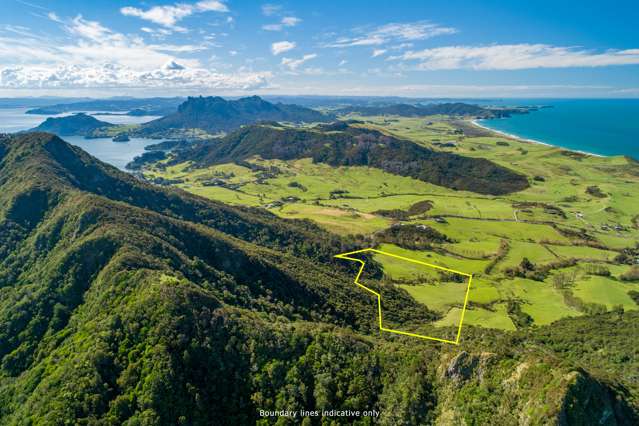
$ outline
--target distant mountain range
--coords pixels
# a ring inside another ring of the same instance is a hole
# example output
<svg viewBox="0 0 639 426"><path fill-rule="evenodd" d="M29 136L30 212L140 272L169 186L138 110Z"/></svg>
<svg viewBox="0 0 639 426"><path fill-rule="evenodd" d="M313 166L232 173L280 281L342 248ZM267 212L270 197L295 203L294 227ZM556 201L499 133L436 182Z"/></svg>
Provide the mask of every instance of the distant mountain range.
<svg viewBox="0 0 639 426"><path fill-rule="evenodd" d="M440 103L427 105L423 106L399 103L401 104L395 104L379 106L350 106L339 109L335 112L342 113L355 113L363 115L394 115L410 117L434 115L442 114L443 115L473 116L489 114L489 111L479 106L465 103Z"/></svg>
<svg viewBox="0 0 639 426"><path fill-rule="evenodd" d="M227 132L235 129L243 125L250 124L260 121L278 121L298 123L326 122L333 120L334 116L296 105L270 103L257 96L253 96L234 100L226 100L220 97L190 97L178 107L177 112L142 125L138 132L140 134L155 134L172 129L201 129L210 133Z"/></svg>
<svg viewBox="0 0 639 426"><path fill-rule="evenodd" d="M506 117L512 114L517 114L526 113L535 108L531 107L519 107L505 108L483 107L478 105L458 102L452 103L434 103L426 105L419 105L400 103L387 105L367 106L362 106L358 105L345 107L335 110L336 113L343 114L353 113L366 116L385 115L392 115L406 117L415 117L435 115L466 116L471 116L481 118L487 118Z"/></svg>
<svg viewBox="0 0 639 426"><path fill-rule="evenodd" d="M322 123L336 120L337 116L352 113L364 115L388 115L408 117L417 117L435 115L444 115L466 117L503 117L511 114L527 112L531 109L526 107L506 108L490 108L460 102L423 105L403 104L351 106L340 108L331 113L326 113L298 105L269 102L257 96L246 97L231 101L220 97L190 97L178 104L184 98L124 99L114 99L55 105L28 111L31 113L58 113L81 110L125 111L130 115L139 115L167 113L162 117L135 127L121 130L132 136L162 138L204 138L213 134L232 131L242 126L259 122ZM82 114L68 117L50 118L33 130L48 131L60 135L111 136L99 130L114 126L109 123Z"/></svg>
<svg viewBox="0 0 639 426"><path fill-rule="evenodd" d="M78 102L64 103L54 104L28 110L26 114L54 115L71 112L81 112L94 111L118 113L136 116L148 115L163 116L175 112L177 108L186 98L180 97L173 97L171 98L145 98L141 99L129 98L122 99L116 98L97 100L86 100Z"/></svg>
<svg viewBox="0 0 639 426"><path fill-rule="evenodd" d="M55 134L59 136L93 136L96 131L106 129L116 125L103 121L99 120L91 116L84 113L80 113L63 117L52 117L48 118L42 123L29 131L42 132L47 132Z"/></svg>
<svg viewBox="0 0 639 426"><path fill-rule="evenodd" d="M367 166L381 169L394 174L412 177L427 182L459 190L467 190L487 194L504 194L528 188L528 181L525 176L485 159L466 157L446 152L434 151L409 141L395 138L374 130L352 126L343 121L327 125L320 125L310 129L298 129L273 125L255 125L244 127L223 138L197 144L193 148L183 150L176 154L175 162L190 161L200 166L233 162L256 156L268 159L279 159L286 160L311 157L314 161L335 166Z"/></svg>
<svg viewBox="0 0 639 426"><path fill-rule="evenodd" d="M32 108L41 107L59 104L81 102L93 100L89 98L81 98L51 97L25 97L23 98L0 98L0 108Z"/></svg>
<svg viewBox="0 0 639 426"><path fill-rule="evenodd" d="M198 130L207 134L212 134L234 130L243 125L264 121L275 121L297 123L325 122L334 120L335 116L295 105L279 104L273 104L264 100L257 96L228 101L220 97L197 97L189 98L177 107L176 111L161 118L122 131L134 136L147 137L188 137L188 133L193 130ZM89 137L110 136L107 130L117 125L98 120L84 113L79 113L71 116L49 118L32 130L50 132L60 136L80 135Z"/></svg>

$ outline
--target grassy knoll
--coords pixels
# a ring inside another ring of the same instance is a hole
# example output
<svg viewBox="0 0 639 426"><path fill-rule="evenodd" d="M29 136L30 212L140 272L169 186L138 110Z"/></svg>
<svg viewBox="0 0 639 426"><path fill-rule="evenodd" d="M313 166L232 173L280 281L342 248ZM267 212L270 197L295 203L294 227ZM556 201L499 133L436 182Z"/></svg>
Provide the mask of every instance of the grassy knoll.
<svg viewBox="0 0 639 426"><path fill-rule="evenodd" d="M371 127L386 134L406 139L429 148L492 161L526 175L531 185L522 191L496 196L456 190L362 166L334 167L306 158L286 161L251 158L246 161L196 168L189 162L166 167L159 163L143 171L148 178L163 178L192 193L234 204L263 207L284 218L311 219L328 231L340 234L361 234L380 249L475 275L466 323L485 327L509 329L535 324L548 324L561 318L589 313L592 307L609 310L621 304L626 310L637 309L637 305L628 294L636 285L617 279L639 255L634 248L639 241L639 230L632 220L637 216L636 200L639 196L639 165L623 157L595 157L495 135L445 116L414 118L348 116L364 122L355 126ZM445 315L437 325L451 325L462 301L460 285L449 283L411 285L416 282L437 279L437 275L417 265L382 256L376 256L386 277L414 298ZM384 240L379 232L399 222L430 227L448 237L446 242L434 242L421 250L408 250ZM535 273L520 270L524 257L533 263ZM571 277L565 287L557 287L558 273ZM607 268L611 276L592 275L592 269ZM412 210L413 206L428 201L427 209Z"/></svg>

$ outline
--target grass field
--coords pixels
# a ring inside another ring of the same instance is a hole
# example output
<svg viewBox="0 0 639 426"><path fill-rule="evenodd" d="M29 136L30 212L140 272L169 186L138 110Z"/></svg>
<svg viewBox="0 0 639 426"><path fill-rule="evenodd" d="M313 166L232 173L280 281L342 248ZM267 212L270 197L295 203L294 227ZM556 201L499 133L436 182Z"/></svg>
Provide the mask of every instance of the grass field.
<svg viewBox="0 0 639 426"><path fill-rule="evenodd" d="M320 225L334 232L345 234L368 234L380 229L386 228L391 225L391 220L368 213L344 210L328 206L316 205L312 205L301 203L294 203L271 209L275 213L285 218L308 219L312 219Z"/></svg>
<svg viewBox="0 0 639 426"><path fill-rule="evenodd" d="M542 282L534 281L522 278L518 279L502 281L500 288L502 294L509 297L523 302L521 307L524 312L531 316L536 324L540 325L552 323L554 321L567 316L580 316L580 312L566 304L561 293L550 285Z"/></svg>
<svg viewBox="0 0 639 426"><path fill-rule="evenodd" d="M609 309L621 305L625 309L636 309L636 305L627 292L633 289L637 290L638 285L634 284L624 283L617 280L606 277L596 276L591 276L583 279L576 282L574 290L575 295L588 303L596 303L603 304Z"/></svg>
<svg viewBox="0 0 639 426"><path fill-rule="evenodd" d="M284 218L313 220L328 231L344 235L353 234L367 235L373 241L378 232L399 221L379 211L399 210L408 211L416 202L429 201L432 208L401 220L409 224L429 226L446 235L450 242L432 244L432 249L417 251L382 242L379 249L475 275L474 284L469 295L470 306L464 322L478 326L507 329L515 328L507 309L507 301L514 301L538 324L547 324L564 317L583 315L581 309L567 304L563 293L552 284L556 273L570 273L575 277L569 292L585 304L598 304L610 309L619 305L627 309L638 309L628 293L638 285L619 281L618 276L629 268L616 260L623 249L632 251L639 242L639 230L632 220L639 214L639 166L624 157L597 157L571 153L560 149L494 135L472 136L472 125L442 116L417 118L352 116L368 126L431 148L490 160L529 176L530 187L520 192L501 196L491 196L450 189L366 167L332 167L306 159L287 161L252 158L250 168L232 163L197 169L185 163L165 168L160 163L144 170L145 176L177 180L177 186L195 194L229 203L263 207ZM456 283L407 283L437 279L438 275L419 266L377 255L386 277L417 300L445 315L436 325L454 325L463 299L464 286ZM549 267L542 282L506 274L516 269L526 257L538 268ZM589 275L587 265L609 268L611 277ZM467 135L454 132L459 127L467 129ZM560 265L574 258L576 266ZM443 148L440 143L453 142L453 147Z"/></svg>
<svg viewBox="0 0 639 426"><path fill-rule="evenodd" d="M460 305L460 301L463 303L467 287L465 283L440 282L436 284L398 285L397 286L407 291L413 298L431 309L441 313L446 313L453 305Z"/></svg>
<svg viewBox="0 0 639 426"><path fill-rule="evenodd" d="M489 262L489 260L458 258L451 256L442 254L432 251L419 251L404 249L392 244L381 244L380 250L388 252L427 263L465 273L474 274L481 272ZM392 279L413 279L416 275L423 273L424 267L418 264L408 264L404 261L381 255L376 255L375 259L383 265L385 273Z"/></svg>
<svg viewBox="0 0 639 426"><path fill-rule="evenodd" d="M548 263L557 260L557 257L543 245L533 242L511 241L511 248L504 260L500 263L500 267L504 268L517 266L525 256L533 263Z"/></svg>
<svg viewBox="0 0 639 426"><path fill-rule="evenodd" d="M507 314L505 304L496 304L493 311L481 308L476 308L472 307L466 310L463 325L470 325L489 328L495 328L507 330L515 330L515 326ZM461 310L458 308L452 308L447 315L436 323L437 326L454 326L459 324Z"/></svg>

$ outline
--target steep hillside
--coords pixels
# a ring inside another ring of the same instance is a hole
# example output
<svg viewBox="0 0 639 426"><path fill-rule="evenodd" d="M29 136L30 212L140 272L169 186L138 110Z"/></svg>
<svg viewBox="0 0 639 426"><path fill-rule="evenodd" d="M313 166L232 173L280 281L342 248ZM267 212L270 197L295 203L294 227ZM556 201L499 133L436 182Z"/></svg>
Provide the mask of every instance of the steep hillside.
<svg viewBox="0 0 639 426"><path fill-rule="evenodd" d="M304 130L266 125L254 125L239 130L221 139L197 145L191 150L180 151L173 162L193 161L199 167L242 160L256 155L266 159L281 159L312 158L314 162L324 163L334 166L369 166L402 176L407 176L450 188L490 194L503 194L528 188L527 177L483 159L473 159L450 153L434 151L411 142L388 136L378 131L350 126L343 122Z"/></svg>
<svg viewBox="0 0 639 426"><path fill-rule="evenodd" d="M83 113L80 113L63 117L52 117L48 118L38 126L30 130L36 132L47 132L55 134L59 136L72 136L76 135L83 136L91 136L97 130L105 129L114 126L114 124L102 121Z"/></svg>
<svg viewBox="0 0 639 426"><path fill-rule="evenodd" d="M254 424L261 419L274 424L276 417L261 418L260 410L377 410L380 424L487 424L499 412L504 424L587 424L592 418L603 424L635 424L637 408L631 404L635 390L625 391L615 369L611 375L602 375L589 361L561 358L561 347L576 337L576 327L564 326L558 334L511 334L468 327L461 348L378 333L373 300L350 284L353 271L331 256L356 244L327 234L307 222L285 221L260 210L228 207L177 191L155 188L102 163L50 134L33 133L0 138L0 424L133 424L167 425ZM628 324L637 323L637 313L600 315L585 327L615 322L627 332L601 336L602 344L614 351L615 359L633 356ZM399 290L390 291L384 297L395 313L390 322L421 324L426 327L436 316ZM337 424L365 423L365 418L335 417Z"/></svg>
<svg viewBox="0 0 639 426"><path fill-rule="evenodd" d="M236 100L228 101L220 97L191 97L179 106L177 112L145 124L138 132L142 134L153 134L171 129L201 129L210 133L233 130L243 125L263 121L312 122L320 122L329 121L331 117L311 109L293 105L275 104L265 101L257 96L253 96Z"/></svg>

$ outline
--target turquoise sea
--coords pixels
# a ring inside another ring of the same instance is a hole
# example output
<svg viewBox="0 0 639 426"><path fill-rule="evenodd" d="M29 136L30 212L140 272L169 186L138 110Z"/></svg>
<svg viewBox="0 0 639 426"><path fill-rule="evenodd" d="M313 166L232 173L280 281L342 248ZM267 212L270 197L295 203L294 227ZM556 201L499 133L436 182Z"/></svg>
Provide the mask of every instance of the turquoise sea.
<svg viewBox="0 0 639 426"><path fill-rule="evenodd" d="M529 99L513 99L497 102L493 104L518 106L525 105L541 105L550 107L522 115L514 115L510 118L482 120L481 124L487 127L524 138L570 149L602 155L627 155L639 160L639 99Z"/></svg>

